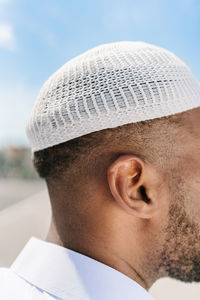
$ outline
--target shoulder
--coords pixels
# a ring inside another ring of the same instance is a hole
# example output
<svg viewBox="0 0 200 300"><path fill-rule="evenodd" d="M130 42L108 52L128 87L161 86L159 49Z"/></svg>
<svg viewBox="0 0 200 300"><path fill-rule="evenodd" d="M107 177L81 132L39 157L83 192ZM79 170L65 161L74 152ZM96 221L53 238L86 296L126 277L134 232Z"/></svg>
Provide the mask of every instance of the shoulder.
<svg viewBox="0 0 200 300"><path fill-rule="evenodd" d="M9 273L9 269L7 268L0 268L0 287L2 285L4 280L5 280Z"/></svg>
<svg viewBox="0 0 200 300"><path fill-rule="evenodd" d="M44 292L43 292L39 290L35 287L31 285L17 275L9 269L7 268L0 268L0 299L9 300L25 300L29 299L40 300L48 300L53 299L53 298Z"/></svg>

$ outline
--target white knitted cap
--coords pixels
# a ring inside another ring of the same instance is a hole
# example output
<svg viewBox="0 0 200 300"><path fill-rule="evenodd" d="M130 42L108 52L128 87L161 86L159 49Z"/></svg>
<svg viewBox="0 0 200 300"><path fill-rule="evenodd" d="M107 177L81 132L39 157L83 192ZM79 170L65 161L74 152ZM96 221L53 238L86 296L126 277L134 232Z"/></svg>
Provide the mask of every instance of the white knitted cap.
<svg viewBox="0 0 200 300"><path fill-rule="evenodd" d="M162 48L144 42L123 41L97 46L70 60L64 65L47 80L41 89L26 126L26 132L32 148L32 152L56 145L86 134L108 128L113 128L121 125L157 118L182 112L200 106L200 86L187 65L172 53Z"/></svg>

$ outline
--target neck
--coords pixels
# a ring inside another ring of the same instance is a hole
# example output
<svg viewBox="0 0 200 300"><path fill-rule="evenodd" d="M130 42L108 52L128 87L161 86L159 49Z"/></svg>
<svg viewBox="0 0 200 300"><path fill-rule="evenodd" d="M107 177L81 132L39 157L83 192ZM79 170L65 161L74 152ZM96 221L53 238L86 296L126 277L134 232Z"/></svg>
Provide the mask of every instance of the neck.
<svg viewBox="0 0 200 300"><path fill-rule="evenodd" d="M91 237L86 241L81 235L81 240L77 238L73 240L79 240L79 243L71 241L67 241L63 242L62 241L57 231L56 226L54 220L52 220L49 232L47 236L46 241L68 248L83 254L103 263L117 270L130 278L135 281L144 288L148 291L151 286L154 282L148 282L135 267L134 267L114 249L106 242L101 239L96 239L95 237ZM101 243L98 242L101 241Z"/></svg>

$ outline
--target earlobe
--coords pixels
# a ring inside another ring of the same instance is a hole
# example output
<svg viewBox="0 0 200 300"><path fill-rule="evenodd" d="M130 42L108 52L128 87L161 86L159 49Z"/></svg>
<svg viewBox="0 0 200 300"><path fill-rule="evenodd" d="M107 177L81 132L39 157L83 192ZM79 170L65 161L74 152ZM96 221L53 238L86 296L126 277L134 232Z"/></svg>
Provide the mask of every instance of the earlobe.
<svg viewBox="0 0 200 300"><path fill-rule="evenodd" d="M107 173L110 190L114 198L121 207L128 213L135 216L142 218L151 218L156 211L157 205L157 200L153 198L153 199L148 195L147 190L145 186L148 186L148 179L149 181L149 186L153 187L151 180L151 173L149 169L144 164L142 160L136 156L130 155L122 155L109 167ZM151 193L153 196L153 191Z"/></svg>

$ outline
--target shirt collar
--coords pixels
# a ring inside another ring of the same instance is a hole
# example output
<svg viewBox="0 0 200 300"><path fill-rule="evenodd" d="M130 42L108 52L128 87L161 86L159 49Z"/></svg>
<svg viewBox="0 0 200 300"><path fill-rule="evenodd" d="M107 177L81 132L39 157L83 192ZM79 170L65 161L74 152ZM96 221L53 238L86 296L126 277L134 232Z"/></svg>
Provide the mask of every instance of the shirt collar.
<svg viewBox="0 0 200 300"><path fill-rule="evenodd" d="M153 300L150 294L141 286L136 282L117 270L98 261L92 258L67 248L62 247L55 244L40 240L32 236L12 265L11 270L28 282L40 289L60 299L68 299L93 300L107 300L113 299L117 300L121 299L132 300Z"/></svg>

